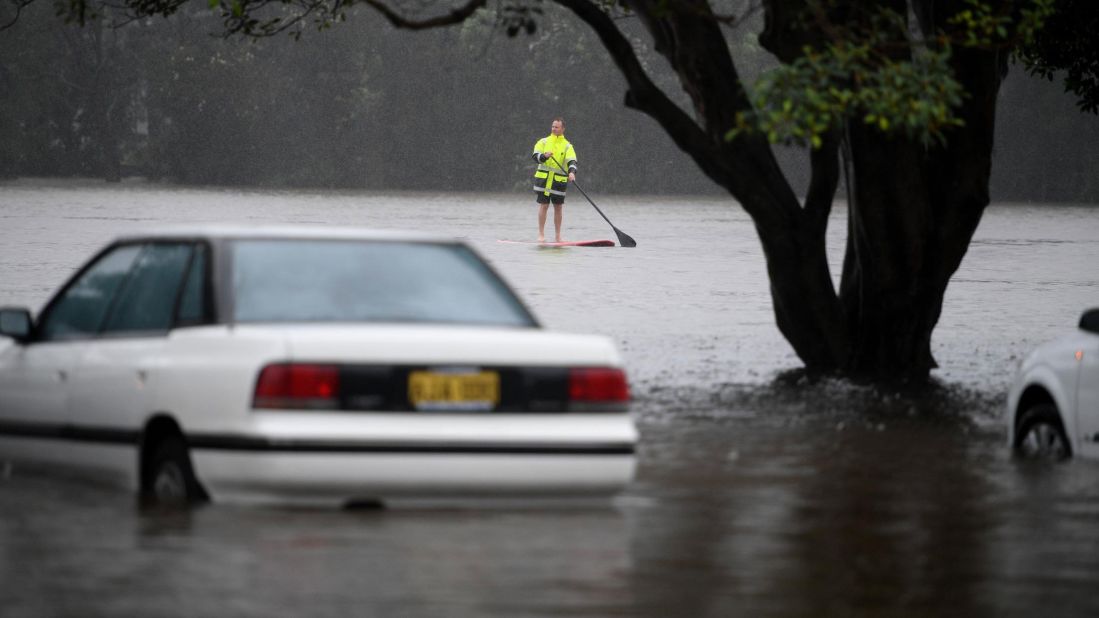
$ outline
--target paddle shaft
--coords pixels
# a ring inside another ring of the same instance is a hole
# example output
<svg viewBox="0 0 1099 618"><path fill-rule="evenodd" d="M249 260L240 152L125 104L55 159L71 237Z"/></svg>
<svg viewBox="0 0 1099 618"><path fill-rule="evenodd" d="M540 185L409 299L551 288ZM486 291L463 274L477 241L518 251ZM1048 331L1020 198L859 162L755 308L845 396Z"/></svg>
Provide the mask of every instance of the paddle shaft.
<svg viewBox="0 0 1099 618"><path fill-rule="evenodd" d="M594 202L574 180L571 181L593 207L612 228L618 237L620 244L624 247L636 247L636 241L631 237L617 228ZM566 169L556 158L552 153L550 157L562 170Z"/></svg>
<svg viewBox="0 0 1099 618"><path fill-rule="evenodd" d="M613 228L614 226L606 216L601 210L591 199L583 190L575 180L571 181L574 185L596 210Z"/></svg>

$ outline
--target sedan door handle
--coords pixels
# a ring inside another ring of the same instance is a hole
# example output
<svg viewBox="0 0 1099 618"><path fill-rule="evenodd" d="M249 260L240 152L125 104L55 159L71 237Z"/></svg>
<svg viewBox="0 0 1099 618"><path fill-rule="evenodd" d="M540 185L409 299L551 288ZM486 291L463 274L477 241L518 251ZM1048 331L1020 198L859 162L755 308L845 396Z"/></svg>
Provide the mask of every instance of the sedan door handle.
<svg viewBox="0 0 1099 618"><path fill-rule="evenodd" d="M58 376L58 381L63 382L67 381L68 375L67 371L63 370L58 370L57 374Z"/></svg>

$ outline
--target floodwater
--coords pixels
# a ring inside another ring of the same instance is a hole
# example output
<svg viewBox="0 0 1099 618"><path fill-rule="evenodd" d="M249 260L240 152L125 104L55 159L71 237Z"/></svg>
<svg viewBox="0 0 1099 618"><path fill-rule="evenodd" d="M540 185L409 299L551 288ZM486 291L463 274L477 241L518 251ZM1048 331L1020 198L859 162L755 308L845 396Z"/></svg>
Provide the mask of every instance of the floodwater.
<svg viewBox="0 0 1099 618"><path fill-rule="evenodd" d="M1099 462L1029 465L1010 459L1000 417L1005 393L1017 361L1035 344L1072 329L1083 309L1099 304L1099 210L1082 206L995 205L988 210L962 267L951 284L933 344L942 389L919 402L840 383L788 384L778 377L799 363L774 326L762 256L749 218L726 200L592 197L616 225L639 241L635 249L545 249L496 241L534 239L536 208L527 195L368 194L165 189L147 185L35 180L0 185L0 304L37 307L84 259L116 233L159 224L188 222L307 223L429 230L465 238L494 263L550 330L608 333L626 357L642 439L637 480L607 507L328 511L212 505L187 514L142 513L127 493L58 473L0 465L0 612L4 617L53 615L228 616L972 616L1099 616ZM615 238L607 223L577 194L565 208L566 239ZM846 219L840 203L832 221L833 271L839 270Z"/></svg>

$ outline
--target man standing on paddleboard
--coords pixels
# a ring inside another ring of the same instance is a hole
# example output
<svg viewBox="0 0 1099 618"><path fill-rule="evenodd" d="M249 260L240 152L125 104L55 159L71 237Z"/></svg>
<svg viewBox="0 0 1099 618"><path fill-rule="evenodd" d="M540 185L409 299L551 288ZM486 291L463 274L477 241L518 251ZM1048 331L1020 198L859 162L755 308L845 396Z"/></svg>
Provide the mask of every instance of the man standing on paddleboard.
<svg viewBox="0 0 1099 618"><path fill-rule="evenodd" d="M564 136L564 121L559 117L552 121L550 135L539 140L534 147L532 157L538 164L534 177L534 185L533 189L536 193L536 202L540 205L538 218L539 228L538 242L545 242L544 230L550 201L554 206L554 220L556 236L556 242L564 242L561 234L563 205L568 181L574 181L577 168L576 154L572 146Z"/></svg>

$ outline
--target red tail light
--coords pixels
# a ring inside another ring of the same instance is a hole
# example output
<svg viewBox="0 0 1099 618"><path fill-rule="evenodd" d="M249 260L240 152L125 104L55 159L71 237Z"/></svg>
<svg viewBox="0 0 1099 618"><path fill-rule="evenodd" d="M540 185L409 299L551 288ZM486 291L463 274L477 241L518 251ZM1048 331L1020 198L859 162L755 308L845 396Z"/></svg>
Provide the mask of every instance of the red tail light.
<svg viewBox="0 0 1099 618"><path fill-rule="evenodd" d="M335 409L339 408L339 371L336 365L302 364L281 363L268 365L261 370L256 383L253 402L253 408Z"/></svg>
<svg viewBox="0 0 1099 618"><path fill-rule="evenodd" d="M576 368L569 371L569 397L570 403L613 403L624 404L630 400L629 389L625 374L621 369L613 368Z"/></svg>

